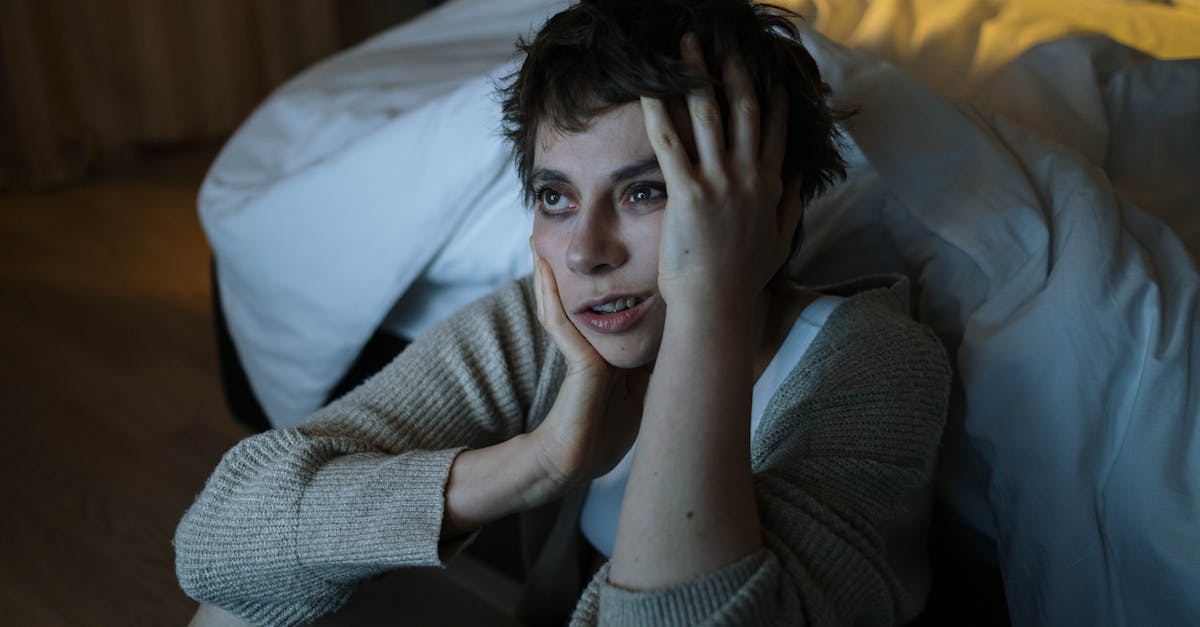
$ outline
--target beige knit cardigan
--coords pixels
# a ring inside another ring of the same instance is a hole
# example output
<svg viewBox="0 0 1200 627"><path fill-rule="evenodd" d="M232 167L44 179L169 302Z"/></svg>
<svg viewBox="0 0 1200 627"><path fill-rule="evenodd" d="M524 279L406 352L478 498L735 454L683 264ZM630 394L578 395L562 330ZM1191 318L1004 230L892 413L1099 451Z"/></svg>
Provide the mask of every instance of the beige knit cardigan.
<svg viewBox="0 0 1200 627"><path fill-rule="evenodd" d="M769 404L752 441L752 461L764 547L745 558L679 586L651 592L630 592L606 583L607 563L589 579L577 524L583 491L523 515L522 531L528 575L519 617L529 624L620 625L895 624L913 618L929 589L923 525L934 466L948 400L951 370L938 338L908 316L908 281L894 277L879 277L825 291L846 295ZM563 359L537 321L531 281L526 277L467 307L411 345L389 366L345 397L316 413L302 426L248 437L226 454L179 525L175 538L178 580L191 597L224 608L256 624L298 624L332 612L347 601L358 581L395 568L441 565L468 541L439 542L447 477L454 457L466 447L483 447L534 429L548 413L564 375Z"/></svg>

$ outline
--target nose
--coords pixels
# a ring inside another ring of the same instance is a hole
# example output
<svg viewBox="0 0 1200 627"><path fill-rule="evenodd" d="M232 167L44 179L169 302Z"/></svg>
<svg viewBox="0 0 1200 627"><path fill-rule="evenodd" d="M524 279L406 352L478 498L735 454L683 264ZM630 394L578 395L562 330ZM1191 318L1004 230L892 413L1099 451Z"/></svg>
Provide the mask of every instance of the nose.
<svg viewBox="0 0 1200 627"><path fill-rule="evenodd" d="M569 269L578 274L601 274L617 269L628 261L629 252L621 237L619 219L613 206L597 205L580 211L576 218L567 251L567 264Z"/></svg>

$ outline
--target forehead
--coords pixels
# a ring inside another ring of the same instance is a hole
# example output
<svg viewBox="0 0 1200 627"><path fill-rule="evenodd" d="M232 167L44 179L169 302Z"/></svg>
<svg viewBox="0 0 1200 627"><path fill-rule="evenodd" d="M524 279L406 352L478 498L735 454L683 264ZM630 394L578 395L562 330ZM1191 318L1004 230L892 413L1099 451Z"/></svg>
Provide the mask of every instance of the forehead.
<svg viewBox="0 0 1200 627"><path fill-rule="evenodd" d="M610 167L623 165L632 159L640 159L654 155L646 133L641 105L636 101L609 108L591 119L587 128L580 132L564 132L543 123L538 126L533 163L534 167L554 169L574 177L590 172L603 171Z"/></svg>

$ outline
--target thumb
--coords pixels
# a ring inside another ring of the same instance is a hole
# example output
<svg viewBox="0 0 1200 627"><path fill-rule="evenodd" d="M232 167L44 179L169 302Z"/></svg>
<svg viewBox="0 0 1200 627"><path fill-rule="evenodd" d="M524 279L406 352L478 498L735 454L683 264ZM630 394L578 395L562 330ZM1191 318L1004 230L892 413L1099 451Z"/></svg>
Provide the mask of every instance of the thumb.
<svg viewBox="0 0 1200 627"><path fill-rule="evenodd" d="M570 368L581 369L589 369L597 367L605 363L589 342L582 335L568 317L562 305L553 271L547 262L534 252L534 280L539 322L551 336Z"/></svg>

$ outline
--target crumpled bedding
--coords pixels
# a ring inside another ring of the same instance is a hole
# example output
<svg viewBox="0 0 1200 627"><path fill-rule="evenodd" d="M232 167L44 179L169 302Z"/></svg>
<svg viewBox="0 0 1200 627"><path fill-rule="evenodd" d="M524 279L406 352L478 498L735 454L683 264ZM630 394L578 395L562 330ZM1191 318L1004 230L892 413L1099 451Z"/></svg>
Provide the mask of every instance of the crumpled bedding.
<svg viewBox="0 0 1200 627"><path fill-rule="evenodd" d="M939 494L975 555L1001 568L1014 624L1200 624L1200 363L1197 248L1200 227L1200 62L1176 57L1200 56L1199 11L1183 6L1115 0L1072 0L1055 6L1023 0L879 0L794 3L816 28L804 35L840 103L860 109L846 127L851 178L810 207L796 275L816 285L867 272L902 271L915 278L921 318L936 329L954 355L961 384L944 444ZM527 270L527 224L498 128L498 105L488 97L491 80L506 73L513 34L527 31L562 3L528 0L504 4L459 0L313 69L272 97L239 131L213 166L200 197L201 216L214 248L231 332L256 393L276 424L292 424L315 407L389 311L429 322L449 313L453 298L436 307L410 295L453 285L462 299Z"/></svg>
<svg viewBox="0 0 1200 627"><path fill-rule="evenodd" d="M807 246L796 263L798 274L813 283L866 272L902 269L919 281L921 314L954 351L962 391L946 437L938 493L983 558L1001 567L1014 624L1192 624L1200 615L1200 508L1200 299L1200 281L1194 259L1169 227L1131 203L1145 177L1175 176L1174 193L1146 199L1165 208L1198 210L1199 188L1187 173L1200 170L1199 62L1148 61L1103 38L1065 40L1034 49L993 80L988 93L1022 95L997 101L1002 114L969 105L947 103L896 67L863 57L813 36L809 40L840 102L861 107L847 130L857 149L852 179L809 209ZM1109 124L1138 119L1140 145L1166 148L1125 154L1124 133ZM1029 128L1088 140L1085 146L1067 147ZM1038 98L1053 102L1064 126L1050 126ZM1133 97L1128 90L1155 87L1154 99ZM1074 90L1057 76L1070 76L1092 89ZM1041 117L1023 126L1026 109Z"/></svg>

